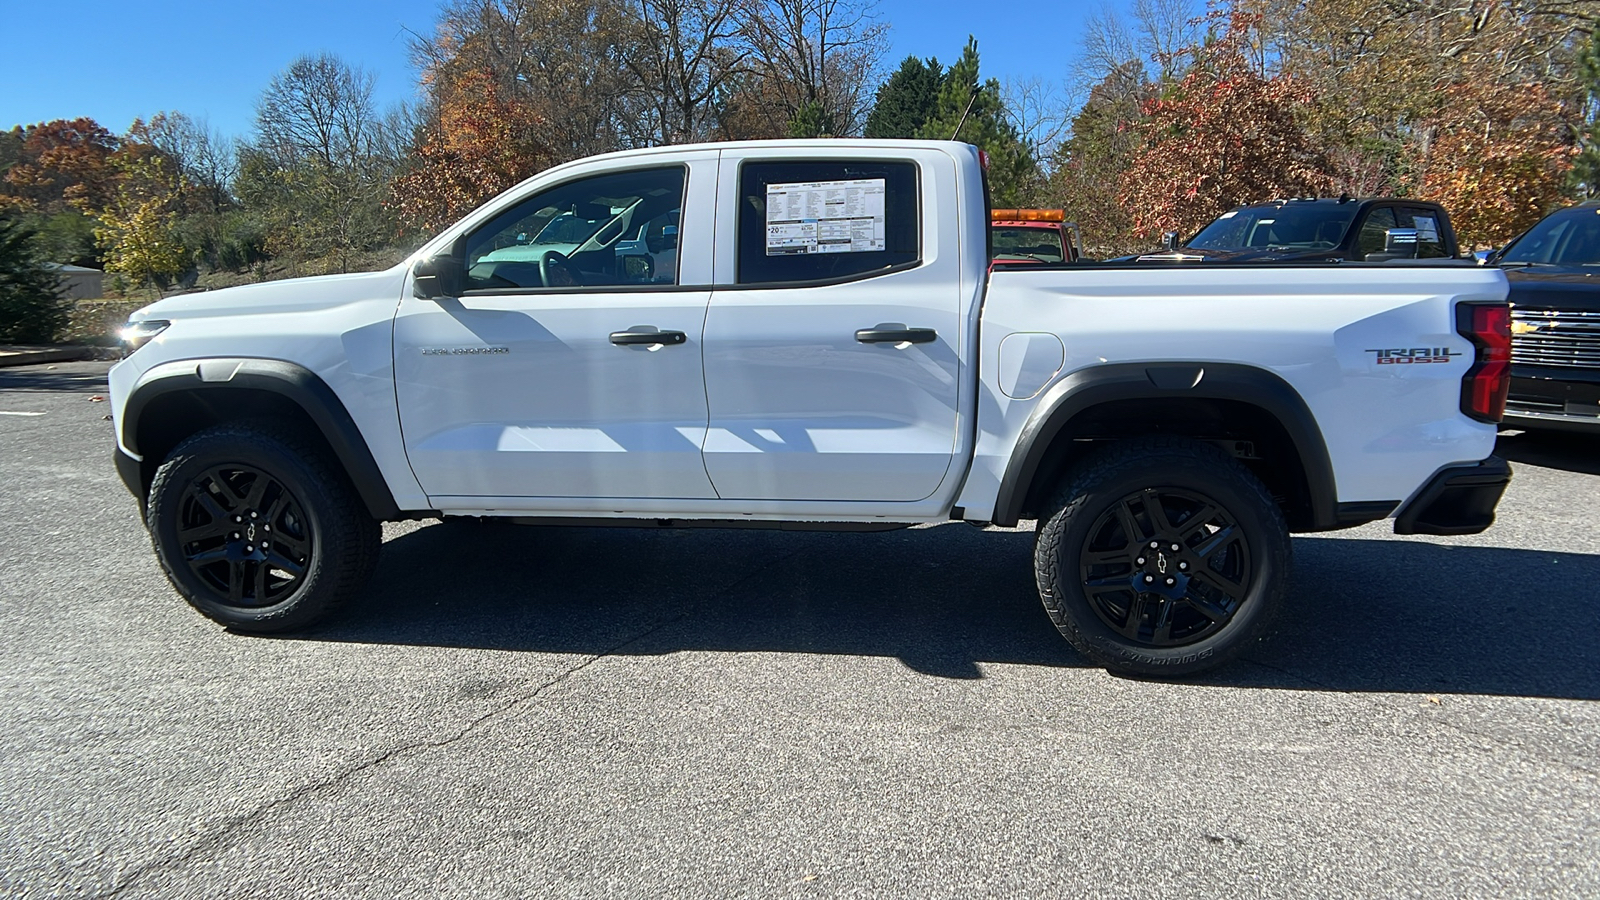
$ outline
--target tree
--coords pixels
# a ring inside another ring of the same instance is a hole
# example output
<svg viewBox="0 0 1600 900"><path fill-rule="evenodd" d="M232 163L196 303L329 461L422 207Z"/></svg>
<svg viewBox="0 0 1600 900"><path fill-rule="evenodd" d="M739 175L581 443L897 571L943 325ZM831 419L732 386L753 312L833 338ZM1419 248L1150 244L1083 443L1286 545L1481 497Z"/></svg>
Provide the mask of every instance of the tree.
<svg viewBox="0 0 1600 900"><path fill-rule="evenodd" d="M1577 60L1579 75L1585 94L1578 134L1578 153L1574 159L1569 185L1573 192L1586 199L1600 197L1600 28L1596 28L1584 46Z"/></svg>
<svg viewBox="0 0 1600 900"><path fill-rule="evenodd" d="M358 251L375 249L396 237L397 228L386 206L388 183L400 163L384 123L372 104L373 77L325 54L298 58L274 78L257 105L257 139L239 152L238 192L246 207L256 213L268 229L267 249L297 260L332 256L339 271L348 271Z"/></svg>
<svg viewBox="0 0 1600 900"><path fill-rule="evenodd" d="M540 137L556 162L637 146L638 122L646 114L639 102L637 82L627 63L637 19L629 0L453 0L442 12L433 35L412 40L412 53L425 85L437 99L452 95L459 80L492 77L501 100L528 107L543 122Z"/></svg>
<svg viewBox="0 0 1600 900"><path fill-rule="evenodd" d="M741 37L748 50L747 65L767 100L766 115L779 133L785 130L797 137L843 136L858 134L867 112L867 82L887 47L886 27L876 19L876 0L746 0L741 17Z"/></svg>
<svg viewBox="0 0 1600 900"><path fill-rule="evenodd" d="M0 343L49 343L57 338L68 322L67 306L61 295L60 276L41 260L33 243L34 233L10 216L0 215Z"/></svg>
<svg viewBox="0 0 1600 900"><path fill-rule="evenodd" d="M1001 207L1027 205L1038 170L1037 163L1008 120L1000 94L1000 83L992 78L980 84L979 59L976 40L970 36L960 58L947 70L934 113L918 131L917 137L943 140L958 139L975 145L989 154L989 177L994 203Z"/></svg>
<svg viewBox="0 0 1600 900"><path fill-rule="evenodd" d="M130 144L120 150L112 162L120 175L112 200L96 212L100 223L95 230L96 237L104 248L106 271L130 276L138 283L161 289L190 266L190 258L177 234L177 208L182 196L182 177L169 157L149 145Z"/></svg>
<svg viewBox="0 0 1600 900"><path fill-rule="evenodd" d="M918 131L936 111L944 76L943 68L935 57L922 60L912 54L902 61L901 65L878 89L875 101L865 121L864 136L870 138L914 138Z"/></svg>
<svg viewBox="0 0 1600 900"><path fill-rule="evenodd" d="M406 225L431 233L457 219L490 198L549 165L553 154L536 136L544 131L542 120L526 105L504 98L492 73L482 72L475 77L458 78L452 93L440 101L438 122L417 145L412 168L394 180L392 201Z"/></svg>
<svg viewBox="0 0 1600 900"><path fill-rule="evenodd" d="M1132 60L1109 73L1091 89L1087 100L1072 120L1070 135L1055 149L1047 195L1052 203L1065 208L1068 218L1081 226L1090 255L1113 256L1134 252L1144 244L1132 234L1132 221L1122 204L1118 185L1145 142L1139 127L1143 104L1155 87L1145 84L1143 66Z"/></svg>
<svg viewBox="0 0 1600 900"><path fill-rule="evenodd" d="M1233 206L1278 197L1316 194L1328 187L1330 165L1324 153L1296 117L1296 110L1315 99L1310 89L1288 76L1263 77L1245 52L1254 20L1236 13L1220 36L1198 51L1196 61L1184 78L1163 95L1144 104L1140 128L1145 142L1121 180L1124 208L1129 212L1135 236L1151 237L1168 230L1191 232Z"/></svg>
<svg viewBox="0 0 1600 900"><path fill-rule="evenodd" d="M110 193L115 176L109 160L119 143L115 135L92 119L81 118L70 120L56 120L26 127L22 132L22 142L15 161L6 169L3 188L13 205L44 214L58 213L82 202L92 206L103 204Z"/></svg>
<svg viewBox="0 0 1600 900"><path fill-rule="evenodd" d="M1426 155L1414 163L1423 198L1439 202L1450 211L1452 223L1463 245L1493 246L1503 243L1535 223L1554 206L1562 203L1566 178L1575 150L1567 140L1559 106L1540 84L1508 86L1491 83L1451 85L1439 112L1425 123L1431 132Z"/></svg>
<svg viewBox="0 0 1600 900"><path fill-rule="evenodd" d="M707 139L713 134L714 110L709 101L732 80L749 51L735 43L739 30L736 0L635 0L636 17L632 23L623 63L636 81L638 104L644 114L633 130L635 142L651 144L684 143Z"/></svg>

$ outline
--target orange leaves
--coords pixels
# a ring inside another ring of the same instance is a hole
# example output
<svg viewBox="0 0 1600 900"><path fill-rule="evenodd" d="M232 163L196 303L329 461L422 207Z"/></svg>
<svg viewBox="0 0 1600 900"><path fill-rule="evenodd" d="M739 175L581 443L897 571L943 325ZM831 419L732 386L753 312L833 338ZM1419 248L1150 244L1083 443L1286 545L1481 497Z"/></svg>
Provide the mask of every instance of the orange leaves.
<svg viewBox="0 0 1600 900"><path fill-rule="evenodd" d="M406 225L431 232L457 219L486 200L552 163L550 149L542 138L544 122L531 108L514 100L505 99L489 72L473 72L455 80L448 95L441 99L438 123L415 148L413 168L396 178L392 186L393 202Z"/></svg>
<svg viewBox="0 0 1600 900"><path fill-rule="evenodd" d="M1475 82L1450 85L1441 92L1443 100L1439 112L1424 123L1430 139L1416 150L1422 197L1445 204L1463 244L1499 245L1534 223L1551 207L1561 203L1564 180L1576 150L1566 136L1562 106L1540 85Z"/></svg>
<svg viewBox="0 0 1600 900"><path fill-rule="evenodd" d="M1222 39L1202 50L1187 75L1158 98L1145 102L1138 127L1145 137L1144 147L1121 177L1122 204L1130 212L1135 234L1148 238L1170 229L1188 234L1227 209L1247 202L1319 192L1328 184L1328 161L1298 120L1296 109L1311 100L1311 91L1287 76L1262 77L1243 53L1243 24L1237 17Z"/></svg>

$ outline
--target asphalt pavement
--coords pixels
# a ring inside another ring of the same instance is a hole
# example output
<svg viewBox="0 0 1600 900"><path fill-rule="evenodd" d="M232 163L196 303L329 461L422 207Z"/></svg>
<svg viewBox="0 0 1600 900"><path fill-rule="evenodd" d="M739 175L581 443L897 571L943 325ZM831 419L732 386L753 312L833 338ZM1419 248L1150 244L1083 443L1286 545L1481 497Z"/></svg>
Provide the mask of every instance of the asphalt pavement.
<svg viewBox="0 0 1600 900"><path fill-rule="evenodd" d="M882 534L536 528L455 522L391 526L372 587L340 620L295 638L230 635L190 610L164 581L131 499L113 473L103 362L0 370L0 895L24 897L1376 897L1597 897L1600 883L1600 437L1505 435L1500 448L1517 470L1494 529L1466 538L1395 537L1384 523L1295 540L1294 590L1277 635L1210 677L1173 683L1116 677L1085 663L1052 629L1031 583L1031 533L949 525Z"/></svg>

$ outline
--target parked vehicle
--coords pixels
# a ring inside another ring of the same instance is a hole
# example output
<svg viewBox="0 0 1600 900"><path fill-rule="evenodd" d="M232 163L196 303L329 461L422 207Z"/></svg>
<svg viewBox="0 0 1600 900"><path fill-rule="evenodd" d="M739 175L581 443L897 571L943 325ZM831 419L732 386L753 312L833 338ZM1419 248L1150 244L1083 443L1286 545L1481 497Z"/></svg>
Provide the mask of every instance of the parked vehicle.
<svg viewBox="0 0 1600 900"><path fill-rule="evenodd" d="M1455 234L1443 206L1430 202L1383 197L1360 199L1344 197L1292 199L1243 206L1223 214L1180 245L1170 233L1166 252L1137 257L1142 261L1251 262L1318 261L1331 262L1453 258L1460 255Z"/></svg>
<svg viewBox="0 0 1600 900"><path fill-rule="evenodd" d="M1512 377L1506 411L1506 423L1524 427L1600 432L1600 203L1589 203L1554 212L1511 243L1490 255L1487 261L1504 269L1509 280L1512 309Z"/></svg>
<svg viewBox="0 0 1600 900"><path fill-rule="evenodd" d="M1065 209L1006 209L992 209L990 237L992 248L992 266L1072 263L1081 261L1081 233L1076 223L1066 222Z"/></svg>
<svg viewBox="0 0 1600 900"><path fill-rule="evenodd" d="M1393 516L1397 533L1468 534L1488 528L1510 469L1492 454L1507 380L1509 315L1502 272L1480 266L1328 267L989 266L985 173L977 149L956 142L828 140L731 143L630 151L555 166L494 199L388 271L259 284L163 300L134 314L125 334L134 351L110 372L119 473L142 503L157 555L178 592L202 613L237 630L268 632L304 628L351 599L376 564L381 520L489 516L516 522L880 530L955 520L1007 526L1038 519L1034 572L1044 606L1061 633L1090 660L1117 671L1180 675L1218 665L1265 635L1290 579L1290 532L1338 529ZM496 255L546 210L608 210L538 254ZM631 265L615 244L676 210L676 255L671 269Z"/></svg>

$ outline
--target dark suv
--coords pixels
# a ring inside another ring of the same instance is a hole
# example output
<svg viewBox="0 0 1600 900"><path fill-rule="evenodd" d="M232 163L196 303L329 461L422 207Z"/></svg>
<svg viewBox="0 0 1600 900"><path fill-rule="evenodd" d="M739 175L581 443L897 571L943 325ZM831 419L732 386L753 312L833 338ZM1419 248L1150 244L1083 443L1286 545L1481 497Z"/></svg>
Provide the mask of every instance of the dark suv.
<svg viewBox="0 0 1600 900"><path fill-rule="evenodd" d="M1357 198L1342 197L1281 200L1244 206L1223 214L1181 245L1162 253L1138 257L1143 261L1279 262L1284 261L1382 261L1418 258L1451 258L1459 255L1456 238L1444 208L1435 203L1394 198Z"/></svg>
<svg viewBox="0 0 1600 900"><path fill-rule="evenodd" d="M1512 379L1505 417L1507 424L1538 428L1600 431L1600 203L1593 202L1553 213L1488 258L1489 263L1503 267L1509 282L1512 308Z"/></svg>

